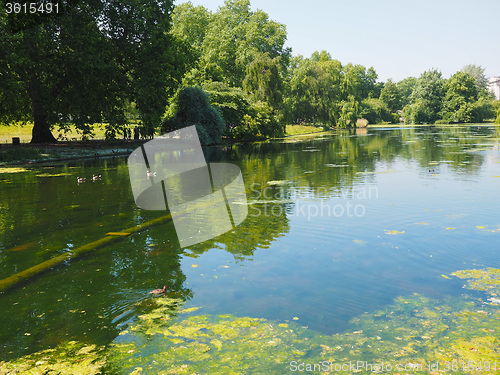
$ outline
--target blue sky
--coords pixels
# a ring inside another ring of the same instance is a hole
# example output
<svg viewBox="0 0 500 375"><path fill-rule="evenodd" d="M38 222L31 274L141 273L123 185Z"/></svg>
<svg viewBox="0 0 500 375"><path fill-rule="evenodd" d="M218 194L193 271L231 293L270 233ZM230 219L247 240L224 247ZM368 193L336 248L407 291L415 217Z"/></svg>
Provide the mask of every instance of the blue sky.
<svg viewBox="0 0 500 375"><path fill-rule="evenodd" d="M349 62L375 68L381 82L390 78L397 81L409 76L419 76L422 72L431 68L438 68L446 79L467 64L481 65L485 70L486 76L500 76L500 0L413 0L310 0L306 1L288 0L250 0L252 10L261 9L268 13L270 18L287 26L288 39L286 45L292 48L293 55L301 54L307 57L317 50L325 50L344 64ZM190 0L195 5L202 5L214 12L225 0Z"/></svg>

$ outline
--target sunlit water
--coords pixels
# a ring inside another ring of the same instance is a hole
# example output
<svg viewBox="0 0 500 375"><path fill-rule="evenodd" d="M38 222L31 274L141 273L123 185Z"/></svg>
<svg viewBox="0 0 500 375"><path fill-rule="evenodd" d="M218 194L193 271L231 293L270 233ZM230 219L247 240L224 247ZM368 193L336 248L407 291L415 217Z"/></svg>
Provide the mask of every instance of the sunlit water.
<svg viewBox="0 0 500 375"><path fill-rule="evenodd" d="M352 318L391 303L398 296L418 293L438 299L463 293L463 281L442 277L456 270L499 266L500 225L499 213L500 170L499 135L494 127L461 127L369 130L363 134L341 132L309 138L295 138L265 143L205 148L206 160L232 162L241 168L246 187L249 213L247 219L233 231L206 242L181 250L172 222L157 226L64 264L0 295L0 326L1 360L56 345L63 340L71 339L98 344L107 344L148 305L136 303L149 297L147 291L166 285L172 287L168 295L187 300L185 307L198 306L201 314L230 314L281 321L294 319L313 330L329 334L346 330ZM117 159L28 166L26 171L0 174L0 278L5 278L55 256L104 237L108 231L116 232L166 214L137 209L132 198L126 159ZM92 174L101 174L103 179L91 182ZM85 183L77 184L77 176L88 178Z"/></svg>

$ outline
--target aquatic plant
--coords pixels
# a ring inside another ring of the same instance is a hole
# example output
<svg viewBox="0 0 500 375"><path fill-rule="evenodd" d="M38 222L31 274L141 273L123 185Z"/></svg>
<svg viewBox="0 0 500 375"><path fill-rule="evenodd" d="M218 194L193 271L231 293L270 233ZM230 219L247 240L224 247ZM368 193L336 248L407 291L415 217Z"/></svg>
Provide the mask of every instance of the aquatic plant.
<svg viewBox="0 0 500 375"><path fill-rule="evenodd" d="M150 373L161 369L167 373L210 373L227 374L250 373L254 374L287 373L301 364L317 365L317 369L339 369L338 373L352 373L351 368L340 365L353 362L391 365L394 369L399 364L421 368L424 373L432 373L436 368L436 360L442 371L447 366L467 367L467 373L481 373L486 364L491 367L498 366L499 351L500 313L495 305L467 297L447 299L440 301L416 294L411 296L396 298L395 303L382 310L353 319L351 331L328 336L302 327L295 321L278 323L262 319L224 315L217 316L181 314L173 320L165 319L160 308L143 316L119 337L111 347L109 364L117 373ZM498 292L498 274L500 270L489 269L476 272L462 271L457 274L464 278L481 279L488 295Z"/></svg>
<svg viewBox="0 0 500 375"><path fill-rule="evenodd" d="M105 349L72 342L9 362L0 362L0 373L98 374L100 370L115 374L149 374L154 373L177 374L281 374L302 368L306 372L314 370L344 374L369 371L369 364L382 373L381 366L395 370L401 365L400 374L415 371L425 374L436 374L446 371L471 374L487 373L495 368L499 370L500 347L499 343L500 313L495 299L499 292L500 269L490 269L457 271L453 275L468 280L468 288L480 290L482 298L467 296L446 298L440 301L417 294L397 298L394 303L381 310L354 318L349 331L332 335L325 335L299 325L300 320L277 322L257 318L228 315L200 315L197 307L184 309L183 300L164 297L153 299L155 304L151 311L139 316Z"/></svg>
<svg viewBox="0 0 500 375"><path fill-rule="evenodd" d="M104 348L99 348L95 345L87 345L83 343L74 341L70 341L60 345L54 349L49 349L28 355L9 362L0 362L0 374L8 374L12 375L23 374L55 374L68 375L83 374L87 375L100 374L105 362L104 353L103 355Z"/></svg>

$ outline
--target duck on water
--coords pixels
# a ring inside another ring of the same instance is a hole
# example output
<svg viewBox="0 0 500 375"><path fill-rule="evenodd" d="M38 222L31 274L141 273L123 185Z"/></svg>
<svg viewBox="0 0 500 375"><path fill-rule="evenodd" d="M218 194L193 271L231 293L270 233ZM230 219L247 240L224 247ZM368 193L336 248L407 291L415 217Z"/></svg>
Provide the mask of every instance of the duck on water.
<svg viewBox="0 0 500 375"><path fill-rule="evenodd" d="M166 285L165 287L164 285L163 289L156 289L152 290L147 294L157 295L161 294L166 293L167 289Z"/></svg>

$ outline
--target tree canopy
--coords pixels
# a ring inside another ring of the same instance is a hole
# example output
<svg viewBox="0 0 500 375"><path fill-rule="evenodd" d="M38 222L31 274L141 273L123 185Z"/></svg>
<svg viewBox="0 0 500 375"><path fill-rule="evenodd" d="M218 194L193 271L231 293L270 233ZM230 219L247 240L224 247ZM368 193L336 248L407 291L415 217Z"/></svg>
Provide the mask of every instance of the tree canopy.
<svg viewBox="0 0 500 375"><path fill-rule="evenodd" d="M205 81L222 81L231 85L241 87L246 74L247 67L256 59L264 55L278 62L283 68L287 66L291 50L285 47L286 33L285 25L270 20L267 14L261 10L251 11L249 0L227 0L216 13L211 13L202 7L194 7L191 3L184 4L174 12L173 33L186 40L190 41L199 54L199 60L197 65L189 75L187 84L201 84Z"/></svg>
<svg viewBox="0 0 500 375"><path fill-rule="evenodd" d="M292 59L289 75L288 92L288 97L285 101L285 110L287 121L294 121L298 119L312 119L321 123L333 126L353 126L356 122L353 118L358 116L359 102L369 97L374 93L377 75L373 68L366 68L361 65L348 64L344 65L339 61L332 59L329 53L324 51L312 53L311 58L303 58L302 56Z"/></svg>
<svg viewBox="0 0 500 375"><path fill-rule="evenodd" d="M186 103L205 103L204 97L223 118L227 136L245 139L283 135L284 123L311 122L326 126L353 127L360 117L371 122L399 122L401 113L406 123L469 122L495 118L496 102L486 90L487 81L482 67L470 63L447 80L436 68L426 71L417 78L411 77L398 81L377 82L378 77L374 68L352 63L342 63L326 51L316 51L309 57L291 56L291 49L285 45L287 36L285 25L270 19L264 11L251 9L250 0L227 0L215 13L189 2L173 6L173 0L54 0L60 7L60 13L15 14L0 12L0 123L24 122L34 123L32 142L56 141L51 131L56 126L65 127L72 123L85 135L91 134L94 123L105 123L108 137L113 138L117 130L133 117L143 128L143 134L154 135L164 118L163 129L181 126L186 107L178 106L181 99L190 98ZM208 136L210 143L221 138L215 133Z"/></svg>
<svg viewBox="0 0 500 375"><path fill-rule="evenodd" d="M441 114L441 118L446 122L470 122L473 118L474 104L477 100L478 92L476 85L476 79L467 73L461 71L454 74L451 78L447 80L443 86L443 89L445 94L443 100L443 108Z"/></svg>
<svg viewBox="0 0 500 375"><path fill-rule="evenodd" d="M4 122L12 118L34 121L32 140L33 143L55 141L51 131L53 125L71 122L84 132L90 132L89 125L98 122L107 122L110 133L125 122L124 111L130 100L136 102L144 125L152 132L163 114L169 93L184 73L186 63L181 44L168 33L172 0L158 0L143 2L131 0L81 0L77 2L59 1L61 13L49 16L2 14L0 21L1 50L0 69L2 80L1 97L15 97L15 102L2 105L0 119Z"/></svg>
<svg viewBox="0 0 500 375"><path fill-rule="evenodd" d="M443 87L444 81L441 72L435 69L430 69L432 70L425 71L417 80L414 88L410 97L410 105L407 114L412 123L433 123L439 119L439 112L441 111L443 96Z"/></svg>
<svg viewBox="0 0 500 375"><path fill-rule="evenodd" d="M461 72L466 73L473 77L474 78L476 87L478 92L480 92L484 90L487 90L488 86L488 80L485 75L484 73L485 69L480 66L478 66L474 64L469 64L464 66L461 70Z"/></svg>

